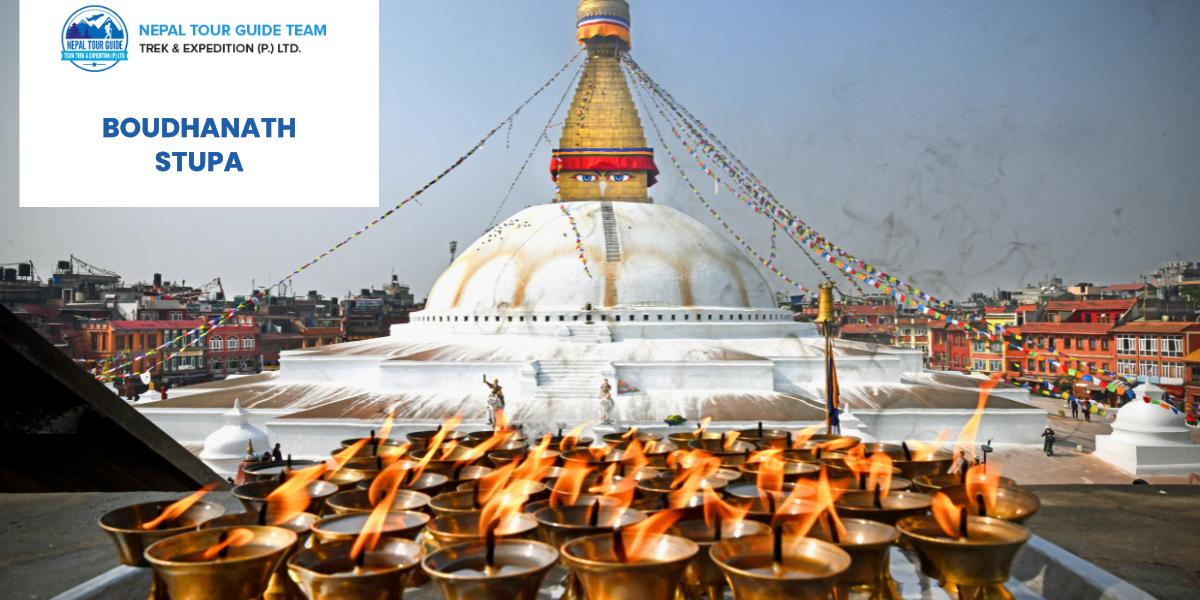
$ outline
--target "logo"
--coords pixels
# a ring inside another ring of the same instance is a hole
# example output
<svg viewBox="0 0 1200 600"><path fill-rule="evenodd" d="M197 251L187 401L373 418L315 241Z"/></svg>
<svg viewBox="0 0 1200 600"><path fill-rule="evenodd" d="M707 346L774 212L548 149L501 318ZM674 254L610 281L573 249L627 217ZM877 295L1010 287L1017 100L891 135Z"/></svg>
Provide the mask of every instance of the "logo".
<svg viewBox="0 0 1200 600"><path fill-rule="evenodd" d="M93 5L81 8L71 15L64 25L61 37L62 47L61 60L70 62L82 70L93 72L106 71L127 58L128 32L125 23L117 13L103 6Z"/></svg>

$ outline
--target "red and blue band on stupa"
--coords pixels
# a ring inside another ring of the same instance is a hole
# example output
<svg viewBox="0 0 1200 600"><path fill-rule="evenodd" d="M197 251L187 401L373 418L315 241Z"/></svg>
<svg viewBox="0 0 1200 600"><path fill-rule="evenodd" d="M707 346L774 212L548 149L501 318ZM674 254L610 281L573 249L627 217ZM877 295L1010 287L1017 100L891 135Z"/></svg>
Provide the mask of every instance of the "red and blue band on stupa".
<svg viewBox="0 0 1200 600"><path fill-rule="evenodd" d="M592 16L581 19L577 22L577 40L581 45L589 38L597 36L616 36L628 43L630 42L630 28L629 21L623 18L614 16Z"/></svg>
<svg viewBox="0 0 1200 600"><path fill-rule="evenodd" d="M623 171L644 170L648 172L647 186L653 185L659 172L653 158L653 148L631 148L613 149L587 148L579 149L562 148L553 150L551 159L550 170L553 178L556 182L559 171Z"/></svg>

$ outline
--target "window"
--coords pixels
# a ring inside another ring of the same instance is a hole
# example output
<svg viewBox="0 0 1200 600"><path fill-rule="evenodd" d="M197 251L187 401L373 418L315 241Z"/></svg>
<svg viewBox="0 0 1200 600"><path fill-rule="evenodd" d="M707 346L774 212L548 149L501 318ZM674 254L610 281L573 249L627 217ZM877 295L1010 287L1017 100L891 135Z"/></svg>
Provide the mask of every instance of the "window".
<svg viewBox="0 0 1200 600"><path fill-rule="evenodd" d="M928 334L928 329L924 328L916 328L915 331L915 335L920 336L927 336Z"/></svg>
<svg viewBox="0 0 1200 600"><path fill-rule="evenodd" d="M1071 342L1070 338L1063 338L1063 349L1068 351L1071 347Z"/></svg>
<svg viewBox="0 0 1200 600"><path fill-rule="evenodd" d="M222 337L216 336L212 336L209 341L209 351L223 351L224 347L224 342Z"/></svg>
<svg viewBox="0 0 1200 600"><path fill-rule="evenodd" d="M1102 362L1101 365L1101 369L1105 371L1109 371L1110 369L1110 363L1106 362Z"/></svg>
<svg viewBox="0 0 1200 600"><path fill-rule="evenodd" d="M1161 365L1162 378L1182 378L1184 373L1184 368L1182 362L1163 362Z"/></svg>
<svg viewBox="0 0 1200 600"><path fill-rule="evenodd" d="M1155 378L1159 377L1158 361L1141 361L1139 364L1139 370L1138 375L1149 378Z"/></svg>
<svg viewBox="0 0 1200 600"><path fill-rule="evenodd" d="M1095 338L1089 338L1088 343L1088 349L1091 350L1096 350L1097 346L1097 342Z"/></svg>
<svg viewBox="0 0 1200 600"><path fill-rule="evenodd" d="M1003 352L1003 342L992 342L991 347L991 352L994 353L999 354Z"/></svg>
<svg viewBox="0 0 1200 600"><path fill-rule="evenodd" d="M1084 342L1083 338L1076 338L1075 341L1075 348L1078 350L1083 350L1084 348Z"/></svg>
<svg viewBox="0 0 1200 600"><path fill-rule="evenodd" d="M1117 372L1119 375L1136 376L1137 372L1136 361L1128 359L1117 359Z"/></svg>
<svg viewBox="0 0 1200 600"><path fill-rule="evenodd" d="M170 315L170 320L173 321L178 321L182 320L182 316L183 316L181 312L171 312Z"/></svg>
<svg viewBox="0 0 1200 600"><path fill-rule="evenodd" d="M1200 367L1193 366L1190 370L1191 370L1191 382L1200 382Z"/></svg>
<svg viewBox="0 0 1200 600"><path fill-rule="evenodd" d="M256 359L251 357L246 359L243 364L243 368L246 370L255 370L257 367Z"/></svg>
<svg viewBox="0 0 1200 600"><path fill-rule="evenodd" d="M234 351L238 350L240 346L239 339L236 335L232 335L227 337L226 344L226 350L230 351Z"/></svg>
<svg viewBox="0 0 1200 600"><path fill-rule="evenodd" d="M1108 338L1103 338L1101 341L1101 349L1105 351L1109 350L1110 346L1110 342Z"/></svg>
<svg viewBox="0 0 1200 600"><path fill-rule="evenodd" d="M1096 321L1099 323L1111 323L1111 318L1109 314L1098 314Z"/></svg>
<svg viewBox="0 0 1200 600"><path fill-rule="evenodd" d="M912 334L912 329L910 328L904 328L900 330L900 335L905 336L911 336Z"/></svg>
<svg viewBox="0 0 1200 600"><path fill-rule="evenodd" d="M248 335L242 337L242 350L253 350L255 346L255 341L253 337Z"/></svg>
<svg viewBox="0 0 1200 600"><path fill-rule="evenodd" d="M981 371L986 370L986 361L977 359L973 361L973 366L974 370L977 370Z"/></svg>
<svg viewBox="0 0 1200 600"><path fill-rule="evenodd" d="M1038 360L1038 368L1037 370L1041 372L1045 372L1047 371L1046 366L1046 362L1043 360Z"/></svg>
<svg viewBox="0 0 1200 600"><path fill-rule="evenodd" d="M1032 371L1035 369L1035 363L1034 359L1028 359L1027 364L1027 370Z"/></svg>
<svg viewBox="0 0 1200 600"><path fill-rule="evenodd" d="M1166 335L1161 337L1161 353L1163 357L1173 357L1178 358L1183 356L1183 340L1181 335Z"/></svg>
<svg viewBox="0 0 1200 600"><path fill-rule="evenodd" d="M1001 360L989 360L990 371L999 371L1003 368Z"/></svg>
<svg viewBox="0 0 1200 600"><path fill-rule="evenodd" d="M1156 355L1158 347L1158 340L1157 336L1151 335L1138 335L1138 344L1141 355Z"/></svg>
<svg viewBox="0 0 1200 600"><path fill-rule="evenodd" d="M222 372L224 368L223 363L220 359L215 359L210 362L210 370L215 373Z"/></svg>
<svg viewBox="0 0 1200 600"><path fill-rule="evenodd" d="M1116 340L1117 344L1116 353L1120 355L1136 355L1135 340L1135 336L1127 334L1118 334Z"/></svg>
<svg viewBox="0 0 1200 600"><path fill-rule="evenodd" d="M986 342L978 341L973 342L973 351L979 353L983 353L988 351L987 344Z"/></svg>

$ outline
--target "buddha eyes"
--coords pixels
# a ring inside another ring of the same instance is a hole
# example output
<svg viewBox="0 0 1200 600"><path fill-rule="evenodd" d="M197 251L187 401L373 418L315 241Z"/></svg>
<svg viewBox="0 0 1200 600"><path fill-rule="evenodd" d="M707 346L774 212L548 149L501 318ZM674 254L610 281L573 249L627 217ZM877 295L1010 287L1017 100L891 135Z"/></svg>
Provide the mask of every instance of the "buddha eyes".
<svg viewBox="0 0 1200 600"><path fill-rule="evenodd" d="M575 180L582 182L593 182L602 181L602 176L595 174L577 174L573 176ZM633 179L633 175L626 173L617 173L615 174L610 174L605 178L609 181L618 182L628 181Z"/></svg>

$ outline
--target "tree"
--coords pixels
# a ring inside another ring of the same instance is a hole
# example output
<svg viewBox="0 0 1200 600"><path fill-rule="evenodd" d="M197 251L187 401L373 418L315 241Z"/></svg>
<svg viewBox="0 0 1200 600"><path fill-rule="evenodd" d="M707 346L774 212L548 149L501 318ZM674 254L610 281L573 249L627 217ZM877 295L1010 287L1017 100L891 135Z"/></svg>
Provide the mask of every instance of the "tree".
<svg viewBox="0 0 1200 600"><path fill-rule="evenodd" d="M73 23L68 29L66 35L66 39L77 39L82 37L80 33L79 28L77 23Z"/></svg>

